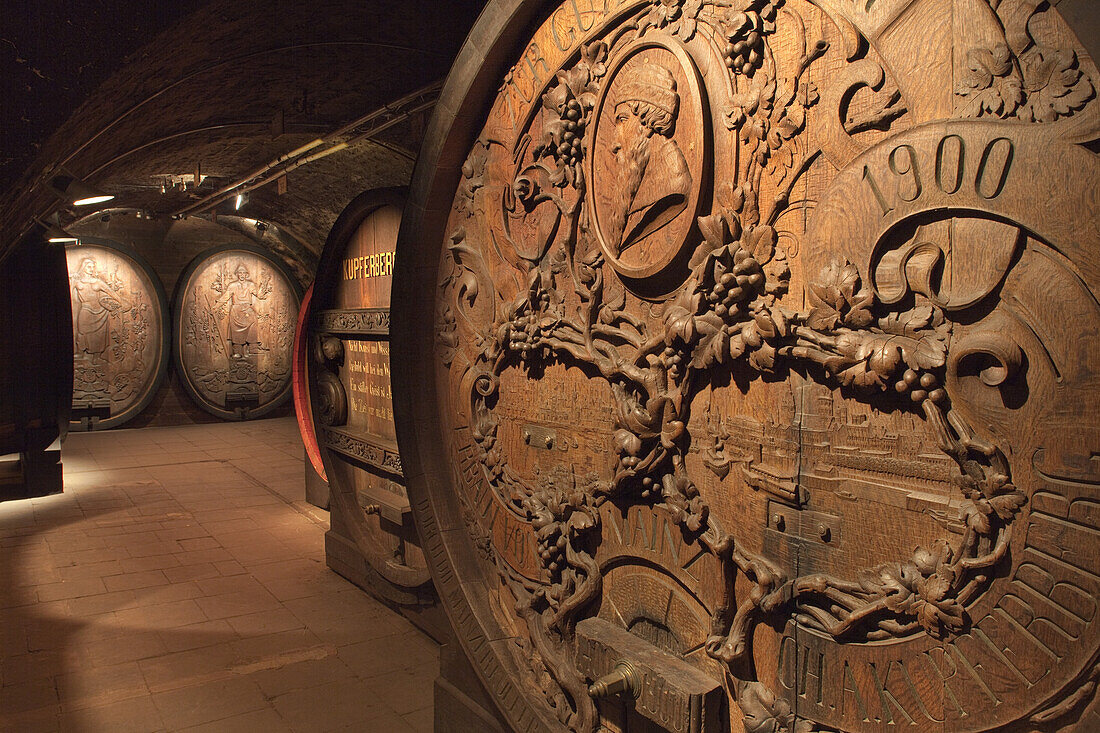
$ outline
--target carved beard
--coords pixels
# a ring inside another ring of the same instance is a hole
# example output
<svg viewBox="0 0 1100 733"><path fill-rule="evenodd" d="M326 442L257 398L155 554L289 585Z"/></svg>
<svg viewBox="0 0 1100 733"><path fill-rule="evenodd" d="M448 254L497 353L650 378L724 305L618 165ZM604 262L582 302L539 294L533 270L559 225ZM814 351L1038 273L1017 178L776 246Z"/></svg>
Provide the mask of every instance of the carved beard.
<svg viewBox="0 0 1100 733"><path fill-rule="evenodd" d="M635 198L642 183L649 160L650 137L638 136L629 150L621 149L614 154L621 175L613 189L609 202L610 210L608 238L614 245L616 254L620 253L625 225Z"/></svg>

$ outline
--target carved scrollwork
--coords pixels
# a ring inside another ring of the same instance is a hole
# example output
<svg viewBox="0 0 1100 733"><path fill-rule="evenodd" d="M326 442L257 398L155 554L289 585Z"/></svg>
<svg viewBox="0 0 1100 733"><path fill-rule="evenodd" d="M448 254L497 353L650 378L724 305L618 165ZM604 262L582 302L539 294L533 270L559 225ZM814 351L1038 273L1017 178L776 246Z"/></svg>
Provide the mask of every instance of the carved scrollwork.
<svg viewBox="0 0 1100 733"><path fill-rule="evenodd" d="M390 315L388 308L365 308L361 309L325 310L318 314L318 328L322 331L334 333L353 335L388 335Z"/></svg>
<svg viewBox="0 0 1100 733"><path fill-rule="evenodd" d="M348 407L344 386L337 375L324 370L317 375L315 391L316 397L316 411L323 424L330 426L340 426L346 424Z"/></svg>

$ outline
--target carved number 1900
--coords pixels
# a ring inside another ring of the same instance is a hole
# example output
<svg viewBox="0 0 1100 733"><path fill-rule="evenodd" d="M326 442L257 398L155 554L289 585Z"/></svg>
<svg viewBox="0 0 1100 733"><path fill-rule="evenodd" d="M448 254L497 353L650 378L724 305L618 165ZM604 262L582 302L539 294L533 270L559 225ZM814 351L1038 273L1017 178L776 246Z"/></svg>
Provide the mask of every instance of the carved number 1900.
<svg viewBox="0 0 1100 733"><path fill-rule="evenodd" d="M887 157L887 166L895 181L894 191L885 193L873 176L869 166L863 165L862 179L866 182L885 216L895 209L897 201L913 202L920 198L925 189L921 174L922 165L917 151L912 145L902 144L894 148ZM974 191L981 199L992 200L1002 193L1011 167L1014 153L1013 143L1008 138L998 137L987 143L979 159L973 179ZM966 150L964 139L956 134L949 134L940 139L936 147L934 163L934 183L941 192L950 195L957 194L967 179Z"/></svg>

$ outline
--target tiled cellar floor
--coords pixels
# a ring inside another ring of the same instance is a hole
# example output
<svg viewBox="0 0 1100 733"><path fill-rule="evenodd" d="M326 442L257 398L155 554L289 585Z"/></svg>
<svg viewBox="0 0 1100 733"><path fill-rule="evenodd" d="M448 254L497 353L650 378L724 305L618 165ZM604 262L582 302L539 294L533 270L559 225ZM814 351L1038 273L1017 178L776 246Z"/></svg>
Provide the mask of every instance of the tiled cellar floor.
<svg viewBox="0 0 1100 733"><path fill-rule="evenodd" d="M408 622L326 568L323 548L327 514L304 503L303 452L293 418L253 422L71 434L64 445L65 493L58 496L0 504L0 731L232 731L431 731L433 681L438 671L438 647Z"/></svg>

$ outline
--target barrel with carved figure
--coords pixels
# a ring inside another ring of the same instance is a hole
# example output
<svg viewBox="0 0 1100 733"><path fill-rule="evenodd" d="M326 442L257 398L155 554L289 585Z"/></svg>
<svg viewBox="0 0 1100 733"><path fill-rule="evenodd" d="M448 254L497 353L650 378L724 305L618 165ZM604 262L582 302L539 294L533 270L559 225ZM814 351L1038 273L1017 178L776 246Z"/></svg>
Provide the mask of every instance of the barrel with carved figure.
<svg viewBox="0 0 1100 733"><path fill-rule="evenodd" d="M410 497L441 599L479 677L514 730L631 731L1037 731L1100 730L1100 467L1100 163L1100 73L1057 4L1022 0L639 0L546 2L493 0L479 19L445 87L418 164L399 238L393 313L394 407Z"/></svg>
<svg viewBox="0 0 1100 733"><path fill-rule="evenodd" d="M201 408L220 418L232 420L259 418L281 407L291 396L293 348L295 325L301 301L299 285L289 270L267 251L246 245L229 245L206 251L192 261L177 283L175 301L174 366L186 391Z"/></svg>
<svg viewBox="0 0 1100 733"><path fill-rule="evenodd" d="M312 419L330 488L331 528L325 539L329 566L369 591L396 605L437 638L446 624L435 609L435 597L425 559L416 534L405 489L403 468L396 444L390 387L389 314L394 248L404 202L404 189L382 189L365 192L350 203L336 222L325 245L314 286L308 330L310 357L308 376L311 387Z"/></svg>
<svg viewBox="0 0 1100 733"><path fill-rule="evenodd" d="M73 332L74 378L70 430L106 429L120 425L140 414L155 395L166 373L170 349L167 300L159 279L148 264L134 251L122 244L88 239L66 247Z"/></svg>

